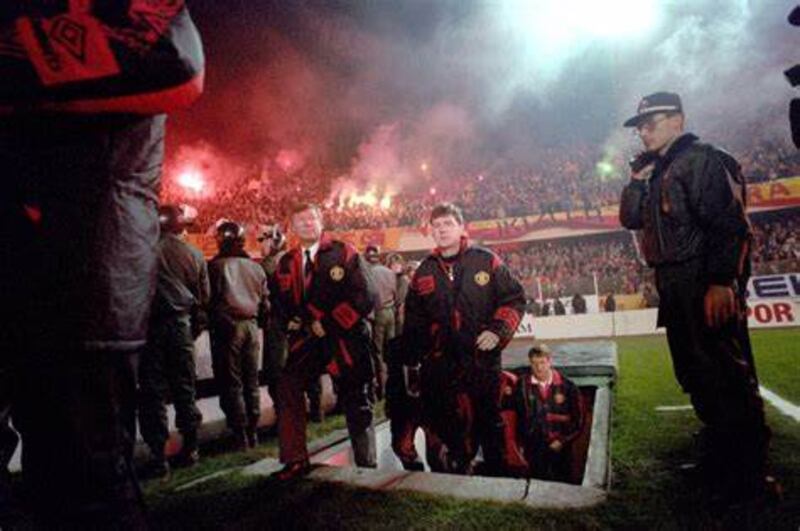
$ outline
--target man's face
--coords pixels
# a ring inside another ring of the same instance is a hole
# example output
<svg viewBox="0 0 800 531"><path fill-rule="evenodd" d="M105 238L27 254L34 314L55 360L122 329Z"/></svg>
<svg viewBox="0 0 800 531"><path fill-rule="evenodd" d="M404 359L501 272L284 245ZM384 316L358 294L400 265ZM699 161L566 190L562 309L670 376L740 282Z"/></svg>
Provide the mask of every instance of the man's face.
<svg viewBox="0 0 800 531"><path fill-rule="evenodd" d="M402 263L398 261L397 261L390 263L390 269L396 274L401 274L403 271L404 267Z"/></svg>
<svg viewBox="0 0 800 531"><path fill-rule="evenodd" d="M449 249L457 248L460 244L460 240L464 232L464 226L452 215L447 215L434 219L431 223L433 238L438 248Z"/></svg>
<svg viewBox="0 0 800 531"><path fill-rule="evenodd" d="M668 145L671 141L682 133L683 123L683 119L682 115L678 114L669 115L665 113L657 113L652 115L638 125L636 129L646 151L658 152Z"/></svg>
<svg viewBox="0 0 800 531"><path fill-rule="evenodd" d="M293 215L291 220L292 224L292 229L303 244L312 244L319 240L323 228L321 216L318 210L312 208L298 212Z"/></svg>
<svg viewBox="0 0 800 531"><path fill-rule="evenodd" d="M552 362L550 356L535 356L530 358L531 369L535 378L540 381L545 381L549 380L551 373L551 368Z"/></svg>
<svg viewBox="0 0 800 531"><path fill-rule="evenodd" d="M262 255L267 256L272 253L272 239L266 234L262 234L258 239Z"/></svg>

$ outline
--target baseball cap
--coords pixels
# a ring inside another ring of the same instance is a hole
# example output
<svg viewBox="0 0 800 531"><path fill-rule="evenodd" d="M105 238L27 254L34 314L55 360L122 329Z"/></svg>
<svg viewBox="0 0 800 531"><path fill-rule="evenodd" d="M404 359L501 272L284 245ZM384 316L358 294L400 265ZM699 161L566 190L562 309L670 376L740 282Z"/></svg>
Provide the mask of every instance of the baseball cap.
<svg viewBox="0 0 800 531"><path fill-rule="evenodd" d="M675 112L679 113L683 113L682 103L679 95L675 93L665 92L657 92L642 98L637 107L637 111L635 115L624 122L624 127L635 127L652 115L658 113L671 113Z"/></svg>

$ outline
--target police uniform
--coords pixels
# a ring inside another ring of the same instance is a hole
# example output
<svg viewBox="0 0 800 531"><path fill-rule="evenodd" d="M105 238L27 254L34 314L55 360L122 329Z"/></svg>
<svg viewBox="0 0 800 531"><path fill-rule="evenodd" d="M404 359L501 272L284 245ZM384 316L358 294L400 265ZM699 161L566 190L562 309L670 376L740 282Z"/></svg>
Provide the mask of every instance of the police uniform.
<svg viewBox="0 0 800 531"><path fill-rule="evenodd" d="M172 399L176 414L176 426L183 437L182 455L186 457L197 448L197 429L203 418L196 405L194 341L207 323L206 312L210 289L206 262L201 252L187 243L179 235L162 226L162 234L157 247L158 279L151 315L148 344L141 359L139 371L140 399L139 421L143 439L148 445L154 458L163 461L165 444L169 435L165 403L168 393Z"/></svg>
<svg viewBox="0 0 800 531"><path fill-rule="evenodd" d="M420 372L423 427L426 434L428 462L434 470L467 472L480 444L488 468L500 468L503 456L503 423L499 413L501 352L512 338L522 318L525 301L523 288L496 254L485 248L469 245L464 237L459 253L455 257L445 258L437 251L426 258L415 273L406 302L406 321L404 327L402 346L407 366L421 364ZM476 340L483 330L493 331L501 340L492 351L477 351Z"/></svg>
<svg viewBox="0 0 800 531"><path fill-rule="evenodd" d="M372 384L374 377L372 358L372 344L366 319L374 305L374 292L365 273L366 265L351 245L332 239L323 234L316 255L304 265L303 251L299 248L292 249L283 256L272 279L271 295L273 316L287 335L289 350L287 362L278 384L280 460L284 463L298 463L308 459L306 440L306 411L303 393L309 381L328 371L333 380L338 399L342 403L357 466L375 467L376 462L374 432L372 426L373 413ZM321 338L314 337L309 328L314 321L319 321L327 334ZM288 325L293 318L301 321L301 330L289 332Z"/></svg>
<svg viewBox="0 0 800 531"><path fill-rule="evenodd" d="M212 366L219 392L220 402L228 426L234 434L237 448L252 447L256 442L256 430L260 416L260 394L258 378L258 362L261 351L258 334L258 323L266 312L267 298L267 278L261 266L251 259L244 250L233 245L228 248L224 243L219 254L210 261L208 266L211 289L211 299L209 307Z"/></svg>

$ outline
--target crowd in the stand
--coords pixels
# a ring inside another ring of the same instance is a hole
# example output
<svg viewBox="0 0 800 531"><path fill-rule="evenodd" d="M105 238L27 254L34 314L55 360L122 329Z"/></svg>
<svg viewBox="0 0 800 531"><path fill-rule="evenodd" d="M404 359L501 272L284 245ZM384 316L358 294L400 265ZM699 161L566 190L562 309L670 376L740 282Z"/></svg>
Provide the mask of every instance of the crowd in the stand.
<svg viewBox="0 0 800 531"><path fill-rule="evenodd" d="M408 189L393 197L388 208L362 204L340 208L340 198L330 195L333 182L329 172L322 168L308 168L295 173L273 172L268 180L253 179L229 184L209 197L188 197L182 188L167 184L162 192L162 200L169 202L190 201L201 212L197 227L204 231L210 230L217 219L226 216L251 226L286 219L287 207L300 191L324 207L324 214L329 227L334 230L369 229L418 225L433 204L446 199L462 205L468 220L495 219L509 216L532 215L541 220L553 219L558 212L571 217L597 217L602 207L617 204L627 171L624 155L604 159L597 148L572 146L557 149L543 149L533 163L524 165L500 163L487 170L451 176L437 175L433 172L414 189ZM731 149L741 163L748 182L762 182L800 174L800 155L784 141L756 138L747 146Z"/></svg>
<svg viewBox="0 0 800 531"><path fill-rule="evenodd" d="M557 296L571 296L576 293L587 294L597 291L601 294L612 292L629 294L645 292L647 284L652 284L652 270L643 266L637 256L632 234L627 231L609 235L535 243L522 247L501 250L501 254L530 296L549 298ZM797 237L800 226L800 210L792 210L751 216L754 234L752 257L755 274L765 274L794 271L800 266L800 243Z"/></svg>
<svg viewBox="0 0 800 531"><path fill-rule="evenodd" d="M571 296L576 293L589 294L595 292L595 277L598 283L597 288L600 292L633 293L641 291L645 270L637 261L630 233L619 233L608 237L585 239L573 239L530 244L522 249L502 251L501 255L531 296L549 298L557 296Z"/></svg>
<svg viewBox="0 0 800 531"><path fill-rule="evenodd" d="M755 271L764 274L792 271L797 271L800 266L800 243L797 236L800 226L800 214L796 208L771 215L762 222L758 222L759 217L755 217L754 230L756 235L753 252L753 262Z"/></svg>
<svg viewBox="0 0 800 531"><path fill-rule="evenodd" d="M771 140L762 139L755 142L751 148L733 151L742 167L749 182L753 183L771 181L800 174L800 156L795 148L791 147L788 143Z"/></svg>
<svg viewBox="0 0 800 531"><path fill-rule="evenodd" d="M195 202L200 213L198 228L209 231L218 218L227 217L256 226L286 219L288 207L299 192L325 205L324 212L329 228L336 230L391 227L417 225L433 204L446 197L463 206L467 219L494 219L509 216L532 215L546 221L560 212L574 218L599 216L601 207L617 204L624 178L611 170L603 180L593 168L597 154L588 148L566 151L544 150L539 167L500 167L477 175L438 180L435 195L429 187L416 194L406 192L394 197L390 208L360 205L341 209L330 201L330 185L319 168L310 172L279 175L257 187L245 185L226 189L211 197ZM652 283L645 268L638 262L631 233L620 233L609 237L541 243L502 249L502 254L529 294L538 297L570 296L575 293L641 293ZM797 241L798 215L791 212L754 218L755 241L753 251L754 268L757 272L772 273L800 260L800 246ZM750 148L736 151L749 182L757 182L800 174L800 157L784 143L760 139ZM623 157L610 161L609 168L623 168ZM180 190L174 187L164 192L173 201Z"/></svg>

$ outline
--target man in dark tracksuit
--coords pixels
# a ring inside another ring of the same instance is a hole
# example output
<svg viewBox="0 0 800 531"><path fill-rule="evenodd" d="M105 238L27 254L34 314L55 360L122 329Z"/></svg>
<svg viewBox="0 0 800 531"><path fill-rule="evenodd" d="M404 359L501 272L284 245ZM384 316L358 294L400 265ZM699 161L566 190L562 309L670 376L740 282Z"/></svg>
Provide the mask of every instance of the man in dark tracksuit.
<svg viewBox="0 0 800 531"><path fill-rule="evenodd" d="M715 496L724 502L751 498L764 492L767 449L770 433L766 425L747 328L745 309L745 287L750 271L749 254L752 235L745 209L745 183L738 164L730 155L683 132L684 119L678 94L661 92L644 98L639 105L638 113L624 125L636 127L651 162L635 173L623 191L620 208L620 219L625 228L641 230L643 256L655 270L657 287L660 298L658 324L665 326L677 380L690 397L696 413L705 426L708 449L702 464Z"/></svg>
<svg viewBox="0 0 800 531"><path fill-rule="evenodd" d="M151 460L145 470L146 475L157 477L168 476L169 469L164 452L169 435L166 407L167 395L171 396L176 412L176 426L182 436L182 447L176 463L190 466L199 460L197 431L203 417L196 405L196 377L194 351L194 340L207 325L206 311L209 299L209 282L206 262L201 252L184 241L183 236L192 220L184 206L164 205L159 210L161 236L157 246L158 278L151 316L148 343L141 360L139 370L140 403L139 420L142 437L150 449Z"/></svg>
<svg viewBox="0 0 800 531"><path fill-rule="evenodd" d="M292 229L300 241L300 246L292 249L283 256L271 281L273 315L287 333L289 350L287 362L278 384L279 409L278 424L281 462L286 466L276 476L285 480L306 473L309 469L306 441L306 411L303 393L310 381L326 371L331 375L337 396L344 409L356 466L374 467L376 463L375 435L372 425L374 368L372 362L372 343L366 318L374 307L375 294L365 273L366 265L353 246L331 239L322 233L322 217L319 208L311 203L296 206L292 215Z"/></svg>
<svg viewBox="0 0 800 531"><path fill-rule="evenodd" d="M288 356L288 347L286 333L275 318L268 314L266 319L264 347L263 367L266 377L269 393L277 412L278 407L277 386ZM277 230L277 226L268 229L258 239L262 246L263 257L261 263L269 280L274 275L281 257L287 252L285 235ZM318 423L324 421L321 378L309 380L306 392L309 399L309 419L313 422Z"/></svg>
<svg viewBox="0 0 800 531"><path fill-rule="evenodd" d="M209 306L212 366L219 394L221 408L225 414L228 427L233 432L235 450L243 450L257 446L257 428L260 415L260 394L258 378L258 366L261 349L258 336L258 326L267 310L267 278L261 266L251 259L244 249L244 228L236 223L225 220L217 229L218 254L208 264L211 289L211 298Z"/></svg>
<svg viewBox="0 0 800 531"><path fill-rule="evenodd" d="M434 208L431 215L432 230L437 249L422 262L416 272L407 299L402 351L409 366L420 365L421 396L428 462L434 471L469 473L479 444L482 448L487 472L498 473L502 471L503 455L503 422L499 412L501 357L502 350L512 338L522 318L525 302L524 291L498 256L487 249L467 244L462 213L455 205L444 203Z"/></svg>
<svg viewBox="0 0 800 531"><path fill-rule="evenodd" d="M135 430L136 383L135 368L146 338L157 265L155 247L158 240L157 196L164 150L165 114L192 102L202 92L203 60L200 40L182 1L156 5L117 1L102 3L33 1L0 3L0 160L2 188L0 195L0 282L4 313L0 355L10 357L14 425L22 437L22 490L37 528L135 528L145 526L142 499L130 464ZM81 31L79 40L65 38L64 29Z"/></svg>
<svg viewBox="0 0 800 531"><path fill-rule="evenodd" d="M551 354L545 345L532 347L528 354L531 365L530 371L524 374L517 385L513 400L519 418L518 427L519 438L522 444L525 459L529 466L528 475L533 478L565 482L573 481L571 469L571 443L579 434L583 425L583 411L581 395L576 385L551 366Z"/></svg>

